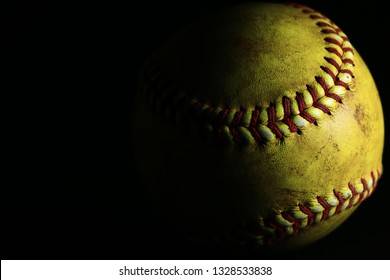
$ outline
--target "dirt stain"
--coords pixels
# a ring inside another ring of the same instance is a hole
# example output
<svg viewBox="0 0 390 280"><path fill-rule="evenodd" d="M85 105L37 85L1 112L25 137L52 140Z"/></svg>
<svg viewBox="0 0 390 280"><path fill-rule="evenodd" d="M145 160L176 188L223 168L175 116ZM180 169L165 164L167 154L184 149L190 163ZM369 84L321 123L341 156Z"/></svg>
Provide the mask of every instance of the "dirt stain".
<svg viewBox="0 0 390 280"><path fill-rule="evenodd" d="M370 126L368 125L368 121L369 117L365 111L363 106L359 105L357 105L354 113L354 117L358 124L360 128L364 135L368 136L370 134L371 130Z"/></svg>

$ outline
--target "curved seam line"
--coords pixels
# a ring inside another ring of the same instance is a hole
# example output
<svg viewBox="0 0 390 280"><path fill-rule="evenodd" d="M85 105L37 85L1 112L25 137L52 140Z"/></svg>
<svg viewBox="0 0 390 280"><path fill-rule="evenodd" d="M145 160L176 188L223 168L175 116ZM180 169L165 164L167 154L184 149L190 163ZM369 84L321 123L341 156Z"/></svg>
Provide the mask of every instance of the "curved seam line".
<svg viewBox="0 0 390 280"><path fill-rule="evenodd" d="M248 232L255 236L266 244L271 244L276 239L282 239L287 236L297 234L303 230L327 220L340 213L346 210L359 205L373 193L381 176L381 172L377 170L375 175L373 170L370 174L369 179L361 178L359 182L354 184L348 182L348 186L339 190L333 189L332 192L324 196L317 196L315 200L307 203L298 204L294 207L291 207L287 210L278 212L273 215L266 218L259 217L252 223L247 223L247 228Z"/></svg>
<svg viewBox="0 0 390 280"><path fill-rule="evenodd" d="M216 136L218 140L225 136L236 144L246 144L255 142L268 143L278 140L282 141L293 133L301 134L305 127L310 124L318 125L318 121L326 114L331 115L338 105L344 98L354 77L353 72L354 63L353 58L353 48L345 34L332 21L316 11L301 5L289 4L294 7L298 8L316 22L317 26L321 28L321 33L326 34L323 38L328 55L323 59L328 65L319 65L323 75L314 77L315 82L306 85L306 89L302 91L296 91L295 96L289 97L284 95L281 102L272 103L267 107L262 108L256 105L252 111L241 108L237 110L233 110L228 107L213 106L195 97L189 97L181 92L166 80L154 64L149 65L149 68L143 74L148 80L151 90L147 91L149 104L150 102L154 110L161 108L165 113L170 106L175 111L183 109L200 118ZM160 97L156 97L156 92L161 93Z"/></svg>

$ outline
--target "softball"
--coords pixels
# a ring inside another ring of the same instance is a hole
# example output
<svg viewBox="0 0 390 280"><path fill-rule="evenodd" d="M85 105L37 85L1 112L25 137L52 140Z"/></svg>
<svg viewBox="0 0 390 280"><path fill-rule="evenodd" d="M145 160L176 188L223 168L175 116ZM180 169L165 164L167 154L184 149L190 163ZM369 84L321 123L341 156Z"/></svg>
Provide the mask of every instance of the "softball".
<svg viewBox="0 0 390 280"><path fill-rule="evenodd" d="M263 3L247 3L229 7L204 17L180 30L148 58L140 72L132 125L133 133L133 147L139 172L151 196L157 198L163 211L183 229L183 233L197 242L228 248L255 248L266 251L290 250L305 246L322 238L342 224L375 189L382 172L382 155L384 143L384 122L380 98L374 81L367 66L348 38L335 23L322 14L308 7L297 4Z"/></svg>

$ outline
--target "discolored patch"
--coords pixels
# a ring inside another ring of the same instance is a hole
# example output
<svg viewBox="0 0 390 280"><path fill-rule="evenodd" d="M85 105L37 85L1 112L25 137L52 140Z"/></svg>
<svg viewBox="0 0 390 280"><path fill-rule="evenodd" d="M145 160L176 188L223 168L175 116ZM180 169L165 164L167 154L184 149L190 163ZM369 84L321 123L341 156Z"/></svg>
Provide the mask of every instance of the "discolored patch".
<svg viewBox="0 0 390 280"><path fill-rule="evenodd" d="M369 136L371 133L371 129L368 123L369 116L368 115L365 111L364 106L362 106L359 104L358 103L355 109L354 116L354 117L358 124L360 128L364 135Z"/></svg>

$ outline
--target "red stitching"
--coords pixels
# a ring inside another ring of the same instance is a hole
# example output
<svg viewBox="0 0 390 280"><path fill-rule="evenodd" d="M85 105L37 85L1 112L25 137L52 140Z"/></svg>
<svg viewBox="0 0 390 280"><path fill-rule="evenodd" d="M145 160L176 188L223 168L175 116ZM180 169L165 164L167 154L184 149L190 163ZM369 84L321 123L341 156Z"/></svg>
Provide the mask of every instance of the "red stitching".
<svg viewBox="0 0 390 280"><path fill-rule="evenodd" d="M315 217L315 215L309 208L302 204L299 204L298 206L301 212L302 212L308 216L308 226L310 226L314 223Z"/></svg>
<svg viewBox="0 0 390 280"><path fill-rule="evenodd" d="M310 18L313 19L326 19L324 16L320 15L311 15Z"/></svg>
<svg viewBox="0 0 390 280"><path fill-rule="evenodd" d="M305 110L305 105L303 97L301 94L297 93L296 98L298 105L300 113L299 115L303 118L307 120L308 122L313 123L317 120L316 119L308 114Z"/></svg>
<svg viewBox="0 0 390 280"><path fill-rule="evenodd" d="M273 229L277 229L278 227L273 221L269 219L265 219L264 221L264 225L269 228Z"/></svg>
<svg viewBox="0 0 390 280"><path fill-rule="evenodd" d="M373 171L372 170L371 175L373 181L373 185L377 184L376 183L376 179ZM381 176L380 172L378 178L382 177Z"/></svg>
<svg viewBox="0 0 390 280"><path fill-rule="evenodd" d="M329 88L325 81L323 77L317 76L316 75L315 79L321 86L325 91L325 92L329 90Z"/></svg>
<svg viewBox="0 0 390 280"><path fill-rule="evenodd" d="M291 104L290 100L286 97L283 97L282 104L283 104L284 112L284 117L283 122L288 125L289 128L291 132L297 132L298 130L298 129L292 121L290 117L291 111Z"/></svg>
<svg viewBox="0 0 390 280"><path fill-rule="evenodd" d="M337 102L342 103L341 97L336 94L327 92L325 96L335 99Z"/></svg>
<svg viewBox="0 0 390 280"><path fill-rule="evenodd" d="M341 43L335 39L330 37L326 37L325 39L324 37L324 41L329 42L327 43L332 43L338 45L340 47L342 47L342 43Z"/></svg>
<svg viewBox="0 0 390 280"><path fill-rule="evenodd" d="M323 111L324 113L329 114L330 114L330 109L324 105L319 103L315 103L314 105L313 103L313 107L317 108Z"/></svg>
<svg viewBox="0 0 390 280"><path fill-rule="evenodd" d="M333 81L336 81L336 77L334 73L327 67L323 66L320 66L321 69L332 77Z"/></svg>
<svg viewBox="0 0 390 280"><path fill-rule="evenodd" d="M338 32L332 28L333 29L322 29L321 32L325 34L338 34Z"/></svg>
<svg viewBox="0 0 390 280"><path fill-rule="evenodd" d="M340 71L340 65L332 58L328 57L324 57L324 58L327 62L331 64L339 71Z"/></svg>
<svg viewBox="0 0 390 280"><path fill-rule="evenodd" d="M347 59L343 59L342 62L345 64L350 64L354 66L354 63L352 59L346 58Z"/></svg>
<svg viewBox="0 0 390 280"><path fill-rule="evenodd" d="M330 109L324 105L317 102L314 102L313 105L313 107L317 108L328 114L330 113ZM316 76L315 78L316 80L321 86L324 90L326 92L327 92L329 88L325 82L325 81L322 77ZM313 88L312 90L315 95L318 96L317 94L318 94L316 90ZM311 92L310 92L311 94L313 93Z"/></svg>
<svg viewBox="0 0 390 280"><path fill-rule="evenodd" d="M262 139L259 133L256 128L257 124L260 114L260 108L257 106L256 106L254 111L252 111L252 115L249 127L248 128L249 131L256 141L260 142Z"/></svg>
<svg viewBox="0 0 390 280"><path fill-rule="evenodd" d="M301 112L305 110L305 105L306 105L304 101L304 99L301 93L297 92L296 94L296 98L298 105L298 110Z"/></svg>
<svg viewBox="0 0 390 280"><path fill-rule="evenodd" d="M316 25L320 27L328 27L333 28L332 25L331 25L328 23L324 22L320 21L322 22L317 22Z"/></svg>
<svg viewBox="0 0 390 280"><path fill-rule="evenodd" d="M337 199L339 203L336 207L335 214L339 213L345 201L340 192L339 192L335 190L333 190L333 192Z"/></svg>
<svg viewBox="0 0 390 280"><path fill-rule="evenodd" d="M365 191L367 193L366 197L368 196L368 186L367 181L363 178L362 177L361 182L363 186L363 191L360 195L359 201L357 202L359 203L363 200L365 199L364 195Z"/></svg>
<svg viewBox="0 0 390 280"><path fill-rule="evenodd" d="M323 205L324 210L321 220L322 221L328 218L329 213L330 209L330 205L325 201L325 199L319 196L318 195L317 200L320 204L322 207Z"/></svg>
<svg viewBox="0 0 390 280"><path fill-rule="evenodd" d="M284 113L284 117L285 119L289 117L291 113L291 104L290 100L286 97L283 97L282 101Z"/></svg>
<svg viewBox="0 0 390 280"><path fill-rule="evenodd" d="M341 49L345 52L349 52L349 51L353 53L354 53L354 50L350 47L344 47Z"/></svg>
<svg viewBox="0 0 390 280"><path fill-rule="evenodd" d="M345 88L349 90L349 88L348 84L339 80L338 80L334 83L337 85L343 86Z"/></svg>
<svg viewBox="0 0 390 280"><path fill-rule="evenodd" d="M252 117L250 122L250 126L255 127L257 124L260 114L260 109L257 105L252 113Z"/></svg>
<svg viewBox="0 0 390 280"><path fill-rule="evenodd" d="M204 111L206 117L208 117L215 111L215 107L208 106Z"/></svg>
<svg viewBox="0 0 390 280"><path fill-rule="evenodd" d="M311 94L313 98L313 100L316 100L313 103L313 107L317 108L321 110L326 113L328 113L330 112L329 108L324 105L317 102L318 98L318 94L314 87L310 87L309 91ZM320 85L324 87L322 84ZM326 86L325 91L327 87L327 86L325 85Z"/></svg>
<svg viewBox="0 0 390 280"><path fill-rule="evenodd" d="M192 109L203 118L211 122L218 138L230 112L230 108L224 108L216 116L212 114L215 112L216 107L212 106L205 107L205 102L187 97L182 97L177 104L186 101L187 103L192 102ZM141 74L142 78L148 79L149 85L148 92L155 101L154 106L157 102L168 103L169 95L159 99L158 93L163 91L170 86L159 72L156 63L151 63ZM349 200L347 208L353 207L353 202L356 204L360 203L371 194L376 187L376 183L382 174L379 171L377 177L372 170L370 174L372 180L371 193L365 179L361 177L361 182L363 186L363 191L359 194L352 183L348 183L348 187L352 194ZM325 66L319 66L323 71L331 76L335 84L343 87L349 89L348 84L338 79L337 76L340 73L346 73L354 77L353 72L349 69L342 69L335 59L328 57L324 57L325 60L336 68L338 73L334 74L331 69ZM241 109L234 114L233 120L228 126L234 142L240 143L242 140L238 130L245 110ZM256 141L260 142L263 140L257 129L260 116L261 108L257 106L253 110L249 126L247 128ZM284 95L282 101L284 113L284 117L282 121L287 124L291 132L300 132L292 121L291 110L291 100ZM276 125L276 118L275 105L271 103L267 110L268 116L268 123L267 125L278 138L284 137ZM302 93L297 92L295 99L298 105L299 115L311 123L315 123L316 119L305 112L306 106ZM264 242L271 243L273 238L271 234L263 230L257 220L257 224L253 224L250 232L254 232L256 236L263 238ZM279 238L283 238L287 234L286 229L276 223L270 219L265 219L264 225L274 230L275 235ZM299 232L302 226L301 221L296 218L288 211L284 211L280 213L284 219L292 223L294 233ZM307 215L307 227L311 226L315 223L316 214L310 210L309 206L302 204L298 204L299 210L303 213ZM313 99L313 106L320 109L325 112L329 112L329 108L319 103L318 102L318 93L314 87L307 85L306 87ZM325 82L324 78L316 75L315 79L325 91L325 96L335 99L338 102L342 102L341 97L335 94L329 93L329 87ZM341 30L326 22L321 21L316 23L317 26L325 28L320 31L324 34L339 34ZM318 196L317 201L324 209L322 216L321 221L328 220L331 207L324 197ZM349 58L343 58L343 54L337 49L331 46L324 48L330 53L334 54L341 59L343 64L350 64L354 66L354 61ZM333 192L339 203L336 207L334 215L340 213L346 201L340 192L334 189ZM353 52L352 47L343 47L343 42L340 42L333 38L327 37L323 41L335 44L340 47L343 52ZM316 19L327 19L320 14L312 14L309 18ZM343 41L349 41L345 35L339 35ZM304 13L316 13L312 10L304 9ZM305 7L302 5L294 5L300 8ZM356 196L358 196L356 203Z"/></svg>
<svg viewBox="0 0 390 280"><path fill-rule="evenodd" d="M232 133L234 142L239 143L241 143L241 137L238 132L238 128L242 117L243 115L243 111L237 111L235 115L233 121L229 127L230 132Z"/></svg>
<svg viewBox="0 0 390 280"><path fill-rule="evenodd" d="M253 138L258 142L265 142L266 140L260 134L258 124L261 110L257 106L252 113L252 117L249 125L245 127L237 119L241 120L246 109L241 109L235 113L231 123L226 123L226 118L231 111L228 107L223 109L215 116L216 107L212 106L207 106L205 102L188 98L182 100L189 100L192 104L193 110L188 110L188 113L193 112L196 117L200 116L200 121L210 122L218 140L222 132L222 126L227 126L232 136L233 142L237 144L241 143L243 139L239 132L238 127L241 126L249 131ZM333 57L324 57L324 60L335 67L338 73L334 73L328 66L320 66L320 69L332 77L335 85L341 86L349 90L348 84L340 80L337 76L341 73L349 74L354 79L353 73L351 69L341 69L343 63L354 65L352 58L343 58L343 52L353 52L352 47L343 46L344 41L349 41L343 34L340 34L341 30L325 17L317 12L302 5L294 5L291 6L302 9L303 13L309 14L310 18L321 20L315 23L323 34L338 34L340 37L339 41L331 37L326 37L322 40L326 42L336 44L340 49L328 45L324 47L328 52L340 58L341 63L337 62ZM169 101L176 111L180 103L172 98L173 93L166 95L162 98L158 96L158 92L165 91L169 87L161 74L155 62L151 62L141 74L141 76L149 80L148 99L152 104L152 109L157 109L163 106L169 106ZM271 131L277 139L283 139L284 137L277 124L279 121L287 125L291 133L301 133L293 121L294 117L291 112L291 100L283 95L282 104L284 112L284 116L282 120L276 120L275 104L271 104L266 108L262 108L268 113L268 122L266 125ZM307 106L301 93L297 92L295 99L298 105L299 113L297 114L310 123L317 124L316 118L311 116L305 110ZM319 103L319 95L315 87L308 85L306 87L313 99L313 103L310 105L321 110L325 113L330 114L330 109L325 105ZM326 83L324 78L320 76L314 76L315 79L325 91L325 96L332 98L338 102L343 103L341 97L333 93L329 93L330 86ZM188 108L184 104L183 108ZM157 90L163 88L164 90Z"/></svg>
<svg viewBox="0 0 390 280"><path fill-rule="evenodd" d="M342 59L342 55L336 48L330 47L326 47L325 49L329 52L336 54L336 55Z"/></svg>
<svg viewBox="0 0 390 280"><path fill-rule="evenodd" d="M231 109L225 108L219 112L217 116L216 122L213 127L214 127L215 133L218 141L219 140L221 139L222 129L222 128L224 121L228 115Z"/></svg>
<svg viewBox="0 0 390 280"><path fill-rule="evenodd" d="M264 230L261 225L259 219L253 221L248 223L247 229L250 233L263 239L264 243L271 244L274 239L281 239L287 236L287 228L283 225L277 223L274 217L269 217L263 220L264 226L273 230L274 234ZM353 206L353 201L357 205L370 195L369 191L368 184L365 178L360 178L363 185L363 191L359 194L351 182L347 184L352 194L349 198L348 206L345 209L349 208ZM296 234L302 230L302 221L294 217L290 210L282 211L280 214L284 219L292 224L293 233ZM331 206L322 196L317 196L317 201L324 209L322 212L322 216L319 222L322 222L331 218L330 214ZM307 215L307 224L304 228L308 228L314 225L316 214L311 211L305 204L298 204L299 210L303 213ZM333 192L339 203L336 207L333 215L340 213L345 201L340 192L334 189ZM376 188L376 181L381 176L379 172L377 178L372 170L371 175L373 182L372 188ZM356 203L355 201L356 197L360 197Z"/></svg>
<svg viewBox="0 0 390 280"><path fill-rule="evenodd" d="M301 224L299 220L293 217L293 216L286 212L282 212L281 215L283 218L292 223L293 223L293 231L296 233L300 231L300 226Z"/></svg>
<svg viewBox="0 0 390 280"><path fill-rule="evenodd" d="M347 69L342 69L341 68L340 73L347 73L353 77L354 77L354 76L351 70Z"/></svg>
<svg viewBox="0 0 390 280"><path fill-rule="evenodd" d="M278 128L275 123L276 123L276 114L274 105L272 105L268 107L268 126L271 130L276 136L278 138L283 138L283 135Z"/></svg>
<svg viewBox="0 0 390 280"><path fill-rule="evenodd" d="M317 90L316 92L315 88L309 85L306 85L307 89L311 95L313 99L314 104L318 99Z"/></svg>
<svg viewBox="0 0 390 280"><path fill-rule="evenodd" d="M307 14L311 13L315 13L316 12L312 9L305 7L302 11L302 12Z"/></svg>
<svg viewBox="0 0 390 280"><path fill-rule="evenodd" d="M354 199L353 198L358 194L355 187L351 184L353 183L348 183L348 186L352 193L352 197L350 198L349 203L347 208L350 208L352 205Z"/></svg>

